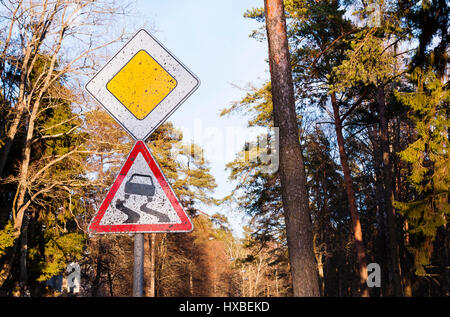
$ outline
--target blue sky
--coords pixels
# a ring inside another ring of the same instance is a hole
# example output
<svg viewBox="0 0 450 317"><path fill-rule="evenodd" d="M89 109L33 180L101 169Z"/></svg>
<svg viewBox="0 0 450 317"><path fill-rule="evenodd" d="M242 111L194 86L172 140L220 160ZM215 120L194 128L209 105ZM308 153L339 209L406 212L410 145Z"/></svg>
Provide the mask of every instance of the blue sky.
<svg viewBox="0 0 450 317"><path fill-rule="evenodd" d="M253 0L172 0L160 1L138 0L137 8L143 20L154 34L171 52L200 78L201 86L169 119L177 127L187 131L192 131L200 124L204 129L213 128L224 130L238 126L244 128L247 121L243 116L219 117L220 110L243 97L245 92L233 86L245 87L249 83L259 86L269 77L267 62L267 43L258 42L248 36L251 31L262 26L252 20L246 19L242 16L247 9L262 6L264 2ZM206 150L205 156L209 161L218 186L214 197L220 198L230 193L233 186L228 180L228 173L224 169L224 158L213 151L208 151L208 147L214 140L199 140L193 140ZM211 214L217 211L225 214L230 220L237 235L242 224L242 218L235 213L230 213L227 207L209 207L204 210ZM136 25L141 27L146 25Z"/></svg>

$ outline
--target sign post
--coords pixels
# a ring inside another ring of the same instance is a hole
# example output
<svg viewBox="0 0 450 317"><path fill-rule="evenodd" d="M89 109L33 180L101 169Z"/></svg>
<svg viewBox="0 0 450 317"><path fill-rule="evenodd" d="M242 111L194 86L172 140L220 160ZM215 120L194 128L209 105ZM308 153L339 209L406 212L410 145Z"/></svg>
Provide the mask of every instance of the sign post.
<svg viewBox="0 0 450 317"><path fill-rule="evenodd" d="M136 233L134 239L134 255L133 278L133 297L142 297L143 293L144 273L144 233Z"/></svg>
<svg viewBox="0 0 450 317"><path fill-rule="evenodd" d="M94 218L89 225L89 234L113 234L134 233L133 297L141 297L143 293L144 259L144 233L166 232L188 232L193 230L193 225L145 143L146 139L198 88L200 82L198 78L146 30L141 29L121 48L85 86L87 91L136 141L135 145Z"/></svg>

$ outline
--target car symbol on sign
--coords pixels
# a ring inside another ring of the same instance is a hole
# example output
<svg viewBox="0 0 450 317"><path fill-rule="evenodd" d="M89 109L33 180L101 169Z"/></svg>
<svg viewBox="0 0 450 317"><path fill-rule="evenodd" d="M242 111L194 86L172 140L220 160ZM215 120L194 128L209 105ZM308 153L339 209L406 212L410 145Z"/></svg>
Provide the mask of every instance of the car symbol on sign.
<svg viewBox="0 0 450 317"><path fill-rule="evenodd" d="M138 174L133 174L130 179L126 182L124 192L125 190L125 199L128 199L131 194L142 196L147 196L149 202L155 193L155 188L152 177L148 175ZM134 183L133 181L134 178Z"/></svg>

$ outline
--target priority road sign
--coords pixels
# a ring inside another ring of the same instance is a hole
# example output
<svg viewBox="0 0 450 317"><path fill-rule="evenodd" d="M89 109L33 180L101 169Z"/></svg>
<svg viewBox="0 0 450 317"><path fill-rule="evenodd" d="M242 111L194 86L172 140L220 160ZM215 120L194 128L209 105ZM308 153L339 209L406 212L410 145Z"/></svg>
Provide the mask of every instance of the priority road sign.
<svg viewBox="0 0 450 317"><path fill-rule="evenodd" d="M176 197L173 191L147 147L143 141L137 141L127 160L109 191L98 212L88 228L91 233L134 233L157 232L192 232L193 226L189 218Z"/></svg>
<svg viewBox="0 0 450 317"><path fill-rule="evenodd" d="M126 43L84 87L124 129L136 140L144 140L178 108L199 86L200 80L169 51L145 30L141 29Z"/></svg>

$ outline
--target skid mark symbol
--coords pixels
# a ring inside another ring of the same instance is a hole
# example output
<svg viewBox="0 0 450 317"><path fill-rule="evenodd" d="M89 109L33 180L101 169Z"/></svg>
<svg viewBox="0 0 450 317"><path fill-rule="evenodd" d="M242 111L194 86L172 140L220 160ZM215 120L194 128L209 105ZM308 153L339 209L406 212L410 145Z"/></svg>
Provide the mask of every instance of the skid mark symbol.
<svg viewBox="0 0 450 317"><path fill-rule="evenodd" d="M117 199L116 204L116 208L124 213L128 216L128 219L123 223L138 223L139 219L140 219L140 215L134 211L124 206L124 201Z"/></svg>
<svg viewBox="0 0 450 317"><path fill-rule="evenodd" d="M146 204L143 204L140 208L140 210L146 213L156 217L158 218L158 222L170 222L170 218L165 214L154 210L146 207Z"/></svg>

